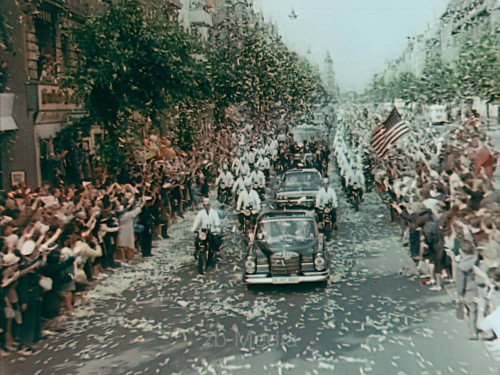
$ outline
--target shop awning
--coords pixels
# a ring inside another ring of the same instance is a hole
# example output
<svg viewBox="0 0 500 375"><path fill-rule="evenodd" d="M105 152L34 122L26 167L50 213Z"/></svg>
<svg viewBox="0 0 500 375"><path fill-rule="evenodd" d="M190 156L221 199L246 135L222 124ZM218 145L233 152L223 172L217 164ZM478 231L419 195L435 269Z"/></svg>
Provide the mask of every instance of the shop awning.
<svg viewBox="0 0 500 375"><path fill-rule="evenodd" d="M13 93L4 93L0 95L0 132L7 131L17 130L18 128L17 124L13 116L13 108L15 96Z"/></svg>
<svg viewBox="0 0 500 375"><path fill-rule="evenodd" d="M12 116L0 116L0 132L16 130L18 129L18 127L15 120Z"/></svg>

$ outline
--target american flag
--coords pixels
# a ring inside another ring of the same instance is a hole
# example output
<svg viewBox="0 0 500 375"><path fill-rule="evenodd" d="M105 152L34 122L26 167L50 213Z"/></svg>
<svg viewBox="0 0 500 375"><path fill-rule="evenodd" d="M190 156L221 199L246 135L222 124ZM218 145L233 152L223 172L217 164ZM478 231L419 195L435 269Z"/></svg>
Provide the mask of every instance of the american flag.
<svg viewBox="0 0 500 375"><path fill-rule="evenodd" d="M372 133L371 140L371 145L378 156L382 158L386 156L391 146L397 142L398 140L407 135L410 131L409 127L401 117L396 108L394 107L387 119L376 127Z"/></svg>

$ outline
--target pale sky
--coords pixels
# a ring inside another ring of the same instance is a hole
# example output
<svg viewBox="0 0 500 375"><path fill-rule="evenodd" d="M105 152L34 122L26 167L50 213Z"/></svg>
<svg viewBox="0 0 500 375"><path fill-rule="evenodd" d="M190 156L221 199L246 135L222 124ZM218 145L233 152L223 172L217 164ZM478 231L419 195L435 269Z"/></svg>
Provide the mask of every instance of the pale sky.
<svg viewBox="0 0 500 375"><path fill-rule="evenodd" d="M254 0L254 10L264 13L264 18L278 24L278 31L283 37L287 45L304 56L308 56L306 51L311 50L310 59L322 69L326 52L330 51L334 64L337 82L342 91L354 90L361 92L371 80L373 75L384 70L385 60L397 58L401 55L408 43L407 37L423 33L431 22L435 22L446 8L449 0ZM298 17L294 19L288 18L293 8Z"/></svg>

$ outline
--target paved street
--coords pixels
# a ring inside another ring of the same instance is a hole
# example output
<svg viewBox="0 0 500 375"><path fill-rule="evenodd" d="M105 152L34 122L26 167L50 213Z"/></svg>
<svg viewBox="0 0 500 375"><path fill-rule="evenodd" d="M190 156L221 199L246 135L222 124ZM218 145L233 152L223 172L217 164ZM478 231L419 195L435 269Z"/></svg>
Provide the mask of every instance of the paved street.
<svg viewBox="0 0 500 375"><path fill-rule="evenodd" d="M448 292L431 293L412 276L400 275L399 271L410 264L399 242L399 230L389 224L377 195L370 194L359 213L352 212L343 199L340 211L340 230L330 249L333 277L327 288L312 285L276 287L264 287L255 291L248 291L241 281L243 251L239 234L231 232L236 219L225 219L226 234L224 257L207 276L198 276L188 246L193 237L188 231L192 223L193 212L175 225L171 232L173 239L158 243L154 259L142 260L101 281L92 293L86 306L78 309L66 333L50 337L41 343L43 350L36 356L24 358L17 356L2 359L1 374L189 374L194 373L229 374L296 374L313 373L366 374L448 374L455 373L488 374L498 373L498 365L489 356L485 343L468 341L465 324L455 319L452 304L453 287L448 287Z"/></svg>

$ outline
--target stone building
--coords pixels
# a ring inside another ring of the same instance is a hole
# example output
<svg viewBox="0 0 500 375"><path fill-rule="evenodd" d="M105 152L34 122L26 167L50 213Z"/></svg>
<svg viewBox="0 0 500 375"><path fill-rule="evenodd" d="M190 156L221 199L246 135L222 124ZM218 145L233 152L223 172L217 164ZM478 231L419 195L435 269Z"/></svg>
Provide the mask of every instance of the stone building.
<svg viewBox="0 0 500 375"><path fill-rule="evenodd" d="M0 135L0 165L1 171L0 188L10 188L13 182L25 181L31 187L39 186L42 180L42 166L46 166L53 151L52 144L59 130L84 114L84 110L78 97L72 90L60 88L59 77L77 64L77 52L72 42L72 37L69 30L76 23L81 23L90 12L99 12L102 6L98 0L1 0L1 7L5 21L9 28L13 51L0 50L0 60L7 62L7 91L13 99L13 110L11 115L17 129L2 131Z"/></svg>
<svg viewBox="0 0 500 375"><path fill-rule="evenodd" d="M105 3L101 0L0 0L0 7L13 49L9 50L0 46L0 63L7 65L6 94L0 94L0 189L7 189L24 180L28 186L37 187L44 181L51 178L55 164L66 162L61 155L54 154L54 144L61 129L72 124L78 118L84 116L85 112L80 99L72 90L60 86L60 77L78 63L78 52L72 41L71 28L84 22L87 17L98 14L104 10ZM150 18L166 16L177 21L184 6L181 0L142 0ZM96 125L88 138L74 146L82 154L90 152L96 138L100 136L100 129Z"/></svg>
<svg viewBox="0 0 500 375"><path fill-rule="evenodd" d="M387 61L383 75L385 82L390 82L402 73L407 72L413 73L417 77L421 76L427 60L431 57L439 57L444 62L454 65L458 59L461 48L467 40L477 40L486 33L496 32L500 24L500 3L496 0L451 0L446 10L435 23L429 25L425 32L415 37L408 37L408 46L399 58L392 61ZM472 98L474 107L483 117L498 118L499 103L487 103L477 98Z"/></svg>

